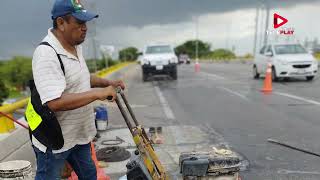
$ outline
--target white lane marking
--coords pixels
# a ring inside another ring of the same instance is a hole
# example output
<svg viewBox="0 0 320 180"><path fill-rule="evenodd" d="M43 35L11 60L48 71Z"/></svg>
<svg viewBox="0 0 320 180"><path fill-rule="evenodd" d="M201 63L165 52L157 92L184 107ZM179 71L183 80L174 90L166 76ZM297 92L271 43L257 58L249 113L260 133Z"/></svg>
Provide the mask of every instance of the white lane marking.
<svg viewBox="0 0 320 180"><path fill-rule="evenodd" d="M241 98L247 101L249 101L249 99L244 95L230 89L223 87L216 87L219 89L224 90L228 92Z"/></svg>
<svg viewBox="0 0 320 180"><path fill-rule="evenodd" d="M154 87L157 94L159 98L159 99L164 111L167 118L168 119L173 119L171 120L175 119L175 117L172 110L171 109L167 101L162 93L160 89L156 84Z"/></svg>
<svg viewBox="0 0 320 180"><path fill-rule="evenodd" d="M227 79L225 77L217 75L217 74L202 72L200 72L201 75L216 79Z"/></svg>
<svg viewBox="0 0 320 180"><path fill-rule="evenodd" d="M298 100L306 102L312 104L316 105L320 105L320 102L309 99L308 99L301 97L286 93L276 92L275 93L275 94L287 97Z"/></svg>

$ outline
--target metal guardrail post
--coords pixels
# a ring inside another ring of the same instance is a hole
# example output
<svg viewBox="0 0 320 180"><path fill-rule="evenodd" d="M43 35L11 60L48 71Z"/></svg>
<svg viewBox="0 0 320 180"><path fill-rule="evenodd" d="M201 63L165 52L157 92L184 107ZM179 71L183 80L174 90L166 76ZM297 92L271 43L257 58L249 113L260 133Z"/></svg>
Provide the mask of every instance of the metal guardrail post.
<svg viewBox="0 0 320 180"><path fill-rule="evenodd" d="M7 118L2 116L0 116L0 134L5 133L7 133L13 130L14 129L15 129L14 123ZM12 117L12 114L8 114L8 115Z"/></svg>
<svg viewBox="0 0 320 180"><path fill-rule="evenodd" d="M18 109L22 108L26 106L28 102L28 98L22 100L12 104L3 106L0 106L0 112L2 112L11 116L12 116L12 113L16 111ZM14 122L5 117L0 115L0 134L7 133L15 129Z"/></svg>

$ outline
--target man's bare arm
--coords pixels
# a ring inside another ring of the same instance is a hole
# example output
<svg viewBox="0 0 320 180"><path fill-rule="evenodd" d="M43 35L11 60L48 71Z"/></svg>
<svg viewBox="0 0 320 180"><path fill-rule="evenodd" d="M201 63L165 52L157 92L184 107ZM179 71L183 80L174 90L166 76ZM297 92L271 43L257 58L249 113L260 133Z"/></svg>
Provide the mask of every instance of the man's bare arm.
<svg viewBox="0 0 320 180"><path fill-rule="evenodd" d="M113 84L112 83L112 82L106 79L100 78L95 75L91 75L90 78L91 87L93 88L96 87L107 87Z"/></svg>
<svg viewBox="0 0 320 180"><path fill-rule="evenodd" d="M125 86L122 80L117 80L111 81L106 79L100 78L94 75L91 75L90 78L91 87L93 88L96 87L106 87L111 86L116 87L120 86L123 89L125 89Z"/></svg>
<svg viewBox="0 0 320 180"><path fill-rule="evenodd" d="M104 100L108 98L108 97L112 97L111 101L115 100L116 94L114 87L110 86L109 87L100 89L94 89L90 91L81 93L74 93L64 94L59 98L49 101L47 104L50 109L55 112L59 111L63 111L72 110L76 109L91 103L92 102L99 99L100 100Z"/></svg>

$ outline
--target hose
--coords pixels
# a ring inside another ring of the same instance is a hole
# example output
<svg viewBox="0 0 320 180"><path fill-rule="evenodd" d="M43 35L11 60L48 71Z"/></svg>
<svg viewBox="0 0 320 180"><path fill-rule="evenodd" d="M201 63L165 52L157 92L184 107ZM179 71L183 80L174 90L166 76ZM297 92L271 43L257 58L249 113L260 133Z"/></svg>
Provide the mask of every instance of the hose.
<svg viewBox="0 0 320 180"><path fill-rule="evenodd" d="M25 125L21 123L13 118L2 112L0 112L0 116L1 115L5 117L6 117L12 121L18 124L24 128L27 129L28 129L30 128Z"/></svg>

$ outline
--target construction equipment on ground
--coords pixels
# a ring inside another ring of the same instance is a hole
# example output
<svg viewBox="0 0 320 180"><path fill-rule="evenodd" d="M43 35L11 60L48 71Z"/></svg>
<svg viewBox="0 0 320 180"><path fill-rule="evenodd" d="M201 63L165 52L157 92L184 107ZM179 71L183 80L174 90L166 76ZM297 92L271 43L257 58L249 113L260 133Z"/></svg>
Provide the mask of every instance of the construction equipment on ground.
<svg viewBox="0 0 320 180"><path fill-rule="evenodd" d="M164 167L161 164L150 141L144 128L140 125L135 116L128 102L126 97L121 88L116 88L117 94L116 102L119 109L132 135L137 148L127 165L127 178L130 180L167 180L169 179L168 175L165 171ZM134 122L134 124L131 123L129 119L126 111L122 105L121 100L120 102L119 93L125 105Z"/></svg>
<svg viewBox="0 0 320 180"><path fill-rule="evenodd" d="M239 174L241 163L240 159L238 155L232 151L227 149L218 149L214 147L212 151L200 152L192 151L194 152L189 152L181 153L179 159L180 171L182 175L184 180L199 179L207 180L208 179L217 180L215 179L234 180L240 180Z"/></svg>

